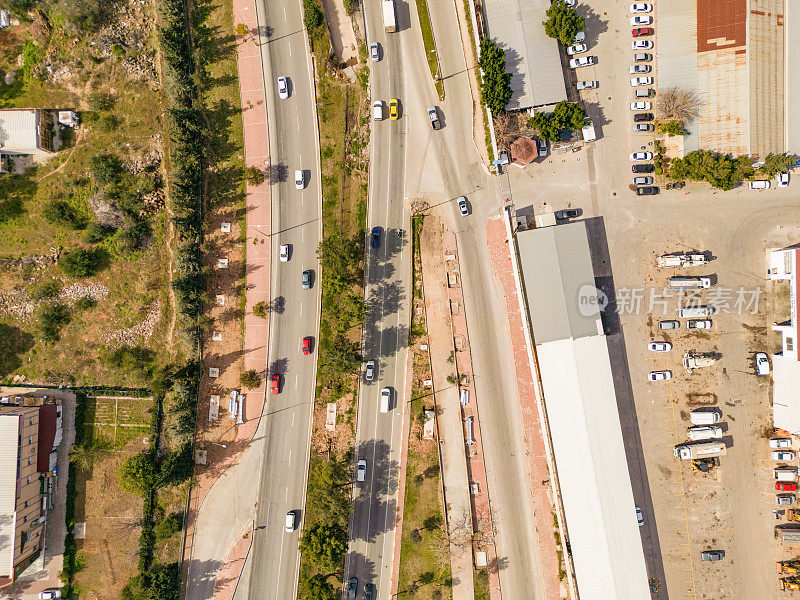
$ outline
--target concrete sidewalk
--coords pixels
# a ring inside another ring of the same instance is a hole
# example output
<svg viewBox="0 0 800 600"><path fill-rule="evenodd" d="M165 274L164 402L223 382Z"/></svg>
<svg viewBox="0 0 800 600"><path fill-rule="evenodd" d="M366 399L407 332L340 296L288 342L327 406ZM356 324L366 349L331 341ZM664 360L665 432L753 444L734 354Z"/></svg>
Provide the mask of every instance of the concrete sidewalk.
<svg viewBox="0 0 800 600"><path fill-rule="evenodd" d="M438 220L425 222L425 234L421 239L421 251L423 282L434 387L437 405L441 411L437 417L441 444L442 466L442 478L444 487L446 522L449 534L453 600L472 600L474 596L472 545L473 522L469 491L469 480L458 386L448 382L447 377L455 372L455 365L448 362L448 358L455 349L451 330L446 278L442 250L441 230L438 225Z"/></svg>

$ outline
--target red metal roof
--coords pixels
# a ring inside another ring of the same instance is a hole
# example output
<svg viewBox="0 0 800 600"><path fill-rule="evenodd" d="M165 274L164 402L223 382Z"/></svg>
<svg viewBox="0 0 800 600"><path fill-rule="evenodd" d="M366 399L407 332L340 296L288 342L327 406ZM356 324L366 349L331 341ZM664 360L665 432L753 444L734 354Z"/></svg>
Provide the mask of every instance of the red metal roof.
<svg viewBox="0 0 800 600"><path fill-rule="evenodd" d="M56 429L57 415L57 406L49 403L40 407L39 414L38 444L37 459L37 472L47 472L49 469L49 457L52 452Z"/></svg>
<svg viewBox="0 0 800 600"><path fill-rule="evenodd" d="M747 12L747 0L697 0L697 52L725 49L741 48L741 52L745 52L746 40Z"/></svg>

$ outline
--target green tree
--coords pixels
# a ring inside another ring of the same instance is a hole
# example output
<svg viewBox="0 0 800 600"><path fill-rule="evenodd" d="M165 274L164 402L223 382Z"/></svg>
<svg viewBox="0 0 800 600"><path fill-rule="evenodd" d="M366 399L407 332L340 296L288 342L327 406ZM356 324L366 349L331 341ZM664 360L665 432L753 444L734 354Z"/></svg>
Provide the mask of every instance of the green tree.
<svg viewBox="0 0 800 600"><path fill-rule="evenodd" d="M121 347L108 351L102 355L101 359L104 363L113 368L126 374L141 377L149 377L153 371L154 367L155 352L149 349L137 346L133 347L127 346L121 346Z"/></svg>
<svg viewBox="0 0 800 600"><path fill-rule="evenodd" d="M240 384L243 388L250 389L255 389L259 387L261 380L261 376L257 371L253 370L243 371L240 377Z"/></svg>
<svg viewBox="0 0 800 600"><path fill-rule="evenodd" d="M318 0L304 0L304 23L308 31L313 37L324 23L324 14Z"/></svg>
<svg viewBox="0 0 800 600"><path fill-rule="evenodd" d="M185 482L192 476L194 467L194 461L191 443L184 443L179 450L168 453L160 465L159 474L159 485L176 485Z"/></svg>
<svg viewBox="0 0 800 600"><path fill-rule="evenodd" d="M164 564L156 561L151 567L149 571L150 584L148 592L148 600L177 600L180 595L180 566L178 562Z"/></svg>
<svg viewBox="0 0 800 600"><path fill-rule="evenodd" d="M663 133L668 135L669 137L673 137L677 135L686 135L687 133L680 121L674 119L664 122L658 123L656 128L659 133Z"/></svg>
<svg viewBox="0 0 800 600"><path fill-rule="evenodd" d="M101 251L97 249L87 250L79 248L68 252L60 259L59 265L66 274L76 278L89 277L95 274L100 268L102 264L102 256Z"/></svg>
<svg viewBox="0 0 800 600"><path fill-rule="evenodd" d="M122 173L122 164L120 159L116 155L108 154L101 154L92 157L90 166L92 175L99 185L106 185L118 181Z"/></svg>
<svg viewBox="0 0 800 600"><path fill-rule="evenodd" d="M797 160L797 156L795 155L783 153L784 154L774 154L770 153L764 160L764 164L759 168L759 172L767 178L771 178L778 174L778 173L788 171L789 167Z"/></svg>
<svg viewBox="0 0 800 600"><path fill-rule="evenodd" d="M358 342L353 342L345 338L344 335L337 335L330 346L326 345L326 349L323 368L335 373L344 373L353 371L359 366L362 361L362 356L360 352L360 346Z"/></svg>
<svg viewBox="0 0 800 600"><path fill-rule="evenodd" d="M351 14L355 12L355 11L358 7L358 0L344 0L344 6L348 14Z"/></svg>
<svg viewBox="0 0 800 600"><path fill-rule="evenodd" d="M53 224L71 227L74 229L82 229L85 225L84 219L77 213L73 207L63 200L51 200L45 206L43 210L43 215L47 221Z"/></svg>
<svg viewBox="0 0 800 600"><path fill-rule="evenodd" d="M155 471L152 457L150 453L141 453L126 458L119 467L118 474L118 480L121 488L128 493L132 494L141 495L147 494L155 482Z"/></svg>
<svg viewBox="0 0 800 600"><path fill-rule="evenodd" d="M317 458L310 461L308 481L307 510L314 514L323 515L325 522L337 524L346 528L352 508L350 500L349 487L351 476L349 469L349 463L345 460L326 460Z"/></svg>
<svg viewBox="0 0 800 600"><path fill-rule="evenodd" d="M311 600L336 600L339 596L332 584L328 582L325 575L318 574L309 578L304 585L305 597Z"/></svg>
<svg viewBox="0 0 800 600"><path fill-rule="evenodd" d="M69 308L63 303L54 302L43 305L40 310L38 317L39 327L40 332L43 338L47 342L54 342L59 340L61 331L71 320L71 314Z"/></svg>
<svg viewBox="0 0 800 600"><path fill-rule="evenodd" d="M300 541L300 552L309 557L321 570L330 571L338 568L346 552L348 540L346 528L339 524L325 523L317 523L304 531Z"/></svg>
<svg viewBox="0 0 800 600"><path fill-rule="evenodd" d="M183 512L173 512L165 517L155 525L154 530L157 539L161 540L166 539L181 531L183 527L183 520L184 516Z"/></svg>
<svg viewBox="0 0 800 600"><path fill-rule="evenodd" d="M88 243L98 243L102 241L113 234L116 228L96 222L89 223L84 235L84 241Z"/></svg>
<svg viewBox="0 0 800 600"><path fill-rule="evenodd" d="M513 93L510 83L512 75L505 70L505 51L498 46L494 41L485 37L481 42L478 64L482 71L481 86L481 100L491 111L494 116L503 113Z"/></svg>
<svg viewBox="0 0 800 600"><path fill-rule="evenodd" d="M53 279L49 280L45 280L34 287L31 292L31 295L33 299L38 301L50 299L57 297L61 292L63 285L59 280Z"/></svg>
<svg viewBox="0 0 800 600"><path fill-rule="evenodd" d="M557 104L551 113L540 112L535 114L528 122L529 126L535 128L541 138L551 141L559 141L562 137L565 131L580 129L586 124L587 117L585 109L578 103L571 103L564 101Z"/></svg>
<svg viewBox="0 0 800 600"><path fill-rule="evenodd" d="M252 185L258 186L264 183L266 179L266 174L263 170L251 165L245 168L245 177L246 181Z"/></svg>
<svg viewBox="0 0 800 600"><path fill-rule="evenodd" d="M260 301L253 306L253 314L258 317L264 319L268 318L271 307L266 301Z"/></svg>
<svg viewBox="0 0 800 600"><path fill-rule="evenodd" d="M703 150L699 150L688 153L685 157L672 159L669 164L668 173L672 179L689 179L697 181L705 180L713 187L724 190L733 189L744 178L752 177L756 171L752 168L750 157L743 155L734 158L732 155Z"/></svg>
<svg viewBox="0 0 800 600"><path fill-rule="evenodd" d="M546 35L552 38L557 39L565 46L573 45L576 34L585 29L585 21L583 17L579 16L575 10L571 8L562 0L554 0L546 12L548 19L542 22Z"/></svg>
<svg viewBox="0 0 800 600"><path fill-rule="evenodd" d="M529 119L528 125L536 130L540 138L551 141L558 141L561 136L561 129L556 123L551 113L539 112Z"/></svg>

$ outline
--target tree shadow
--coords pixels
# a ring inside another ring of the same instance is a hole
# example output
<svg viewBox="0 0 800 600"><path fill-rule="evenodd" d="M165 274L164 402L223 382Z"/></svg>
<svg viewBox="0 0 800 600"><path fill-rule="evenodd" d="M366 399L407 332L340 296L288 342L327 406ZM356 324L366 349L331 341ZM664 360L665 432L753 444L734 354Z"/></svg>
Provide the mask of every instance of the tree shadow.
<svg viewBox="0 0 800 600"><path fill-rule="evenodd" d="M16 326L0 322L0 377L4 377L22 366L22 360L20 355L32 349L35 344L35 340L34 336Z"/></svg>
<svg viewBox="0 0 800 600"><path fill-rule="evenodd" d="M390 458L390 446L383 440L368 440L359 443L354 447L353 454L354 461L363 459L367 461L367 475L364 482L353 482L354 488L353 512L350 525L350 540L362 540L372 544L380 535L394 530L395 521L396 495L398 480L398 463Z"/></svg>

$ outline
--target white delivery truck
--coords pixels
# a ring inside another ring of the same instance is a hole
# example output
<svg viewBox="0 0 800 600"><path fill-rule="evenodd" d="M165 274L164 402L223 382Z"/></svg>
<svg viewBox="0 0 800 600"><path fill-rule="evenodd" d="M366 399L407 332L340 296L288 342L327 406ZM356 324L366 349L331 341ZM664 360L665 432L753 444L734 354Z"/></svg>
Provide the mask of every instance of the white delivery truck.
<svg viewBox="0 0 800 600"><path fill-rule="evenodd" d="M797 480L797 467L785 467L779 467L774 469L774 479L778 481L789 482L793 482Z"/></svg>
<svg viewBox="0 0 800 600"><path fill-rule="evenodd" d="M710 316L714 313L714 309L712 306L689 306L678 309L679 317L684 318L701 318Z"/></svg>
<svg viewBox="0 0 800 600"><path fill-rule="evenodd" d="M707 289L711 287L711 277L686 276L669 277L669 289Z"/></svg>
<svg viewBox="0 0 800 600"><path fill-rule="evenodd" d="M717 426L697 426L693 427L689 427L687 433L689 440L696 441L714 439L718 439L722 437L722 428Z"/></svg>
<svg viewBox="0 0 800 600"><path fill-rule="evenodd" d="M674 447L674 457L684 460L713 457L725 454L726 450L726 446L723 442L709 441L707 442L679 444Z"/></svg>
<svg viewBox="0 0 800 600"><path fill-rule="evenodd" d="M717 423L720 419L720 412L716 409L697 409L690 412L690 421L692 425L700 425L709 426Z"/></svg>
<svg viewBox="0 0 800 600"><path fill-rule="evenodd" d="M595 141L597 139L595 130L592 121L587 119L586 124L582 128L582 135L585 142Z"/></svg>
<svg viewBox="0 0 800 600"><path fill-rule="evenodd" d="M395 7L394 0L381 0L384 24L386 32L396 32L397 30Z"/></svg>

